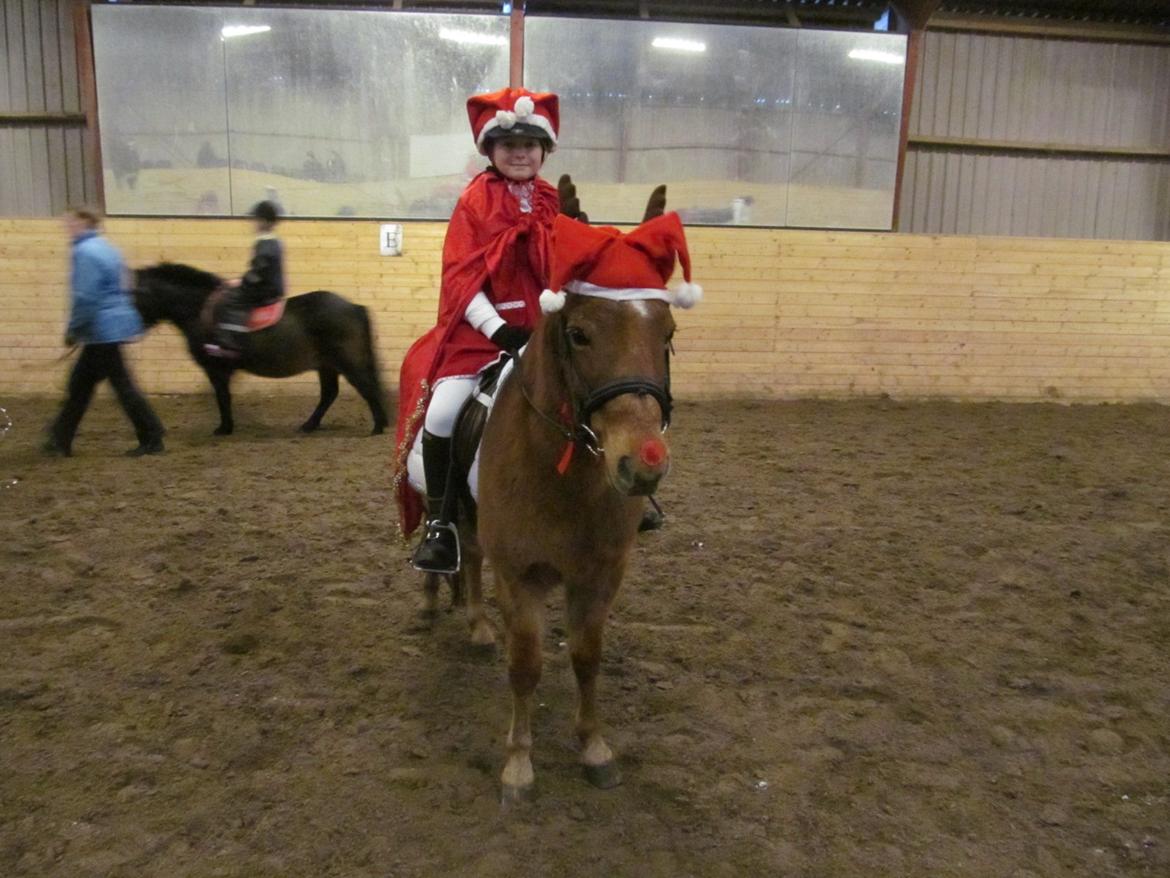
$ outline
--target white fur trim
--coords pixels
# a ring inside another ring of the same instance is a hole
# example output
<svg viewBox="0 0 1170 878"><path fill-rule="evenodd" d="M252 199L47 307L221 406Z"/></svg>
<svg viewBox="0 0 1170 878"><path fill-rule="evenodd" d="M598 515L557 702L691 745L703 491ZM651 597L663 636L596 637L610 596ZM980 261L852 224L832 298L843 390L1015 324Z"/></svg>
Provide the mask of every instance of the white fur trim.
<svg viewBox="0 0 1170 878"><path fill-rule="evenodd" d="M683 282L675 289L673 297L673 304L684 309L689 309L693 307L702 299L703 291L702 287L698 284L687 282Z"/></svg>
<svg viewBox="0 0 1170 878"><path fill-rule="evenodd" d="M517 116L513 111L498 110L496 114L495 119L498 125L506 130L513 128L517 121Z"/></svg>
<svg viewBox="0 0 1170 878"><path fill-rule="evenodd" d="M565 292L554 292L546 288L540 295L539 300L542 312L547 314L561 310L564 306L566 301L566 296Z"/></svg>
<svg viewBox="0 0 1170 878"><path fill-rule="evenodd" d="M484 144L486 134L497 127L503 127L507 130L513 127L518 122L535 126L543 130L551 142L550 153L556 150L557 138L550 121L542 115L535 113L522 117L515 117L511 124L502 126L498 118L501 114L509 111L497 111L497 118L491 118L486 122L481 130L476 143L477 148L480 153L486 155Z"/></svg>
<svg viewBox="0 0 1170 878"><path fill-rule="evenodd" d="M513 112L520 117L525 117L534 113L535 109L534 103L530 97L526 96L522 96L514 104Z"/></svg>
<svg viewBox="0 0 1170 878"><path fill-rule="evenodd" d="M656 300L673 304L674 299L667 290L659 288L609 288L578 280L571 280L565 286L565 291L577 294L608 299L612 301L633 301Z"/></svg>

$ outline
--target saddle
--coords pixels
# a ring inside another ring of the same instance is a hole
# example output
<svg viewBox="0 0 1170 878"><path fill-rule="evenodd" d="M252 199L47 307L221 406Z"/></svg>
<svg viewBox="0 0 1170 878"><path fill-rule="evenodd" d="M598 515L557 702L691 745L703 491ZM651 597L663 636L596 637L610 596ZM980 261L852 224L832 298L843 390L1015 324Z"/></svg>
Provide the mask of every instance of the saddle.
<svg viewBox="0 0 1170 878"><path fill-rule="evenodd" d="M479 452L483 431L497 395L512 372L514 360L510 354L504 354L501 359L481 372L476 389L464 404L457 417L453 437L452 453L455 465L460 474L465 474L464 498L473 510L478 498L478 474ZM422 430L416 437L407 461L407 475L412 488L426 496L426 486L422 454Z"/></svg>
<svg viewBox="0 0 1170 878"><path fill-rule="evenodd" d="M238 331L255 332L270 328L282 319L286 303L286 299L280 299L275 302L249 309L247 317ZM221 286L212 293L205 302L201 313L200 320L205 335L213 335L219 322L217 318L226 299L232 291L231 287Z"/></svg>

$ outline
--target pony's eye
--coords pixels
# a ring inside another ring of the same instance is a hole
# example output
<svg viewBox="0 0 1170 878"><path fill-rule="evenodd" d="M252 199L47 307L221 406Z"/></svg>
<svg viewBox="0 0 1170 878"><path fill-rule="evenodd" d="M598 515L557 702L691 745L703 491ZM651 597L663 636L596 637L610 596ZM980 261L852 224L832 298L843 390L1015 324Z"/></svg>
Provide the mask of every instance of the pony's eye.
<svg viewBox="0 0 1170 878"><path fill-rule="evenodd" d="M567 334L570 341L575 347L586 347L590 345L590 340L587 334L578 327L568 327Z"/></svg>

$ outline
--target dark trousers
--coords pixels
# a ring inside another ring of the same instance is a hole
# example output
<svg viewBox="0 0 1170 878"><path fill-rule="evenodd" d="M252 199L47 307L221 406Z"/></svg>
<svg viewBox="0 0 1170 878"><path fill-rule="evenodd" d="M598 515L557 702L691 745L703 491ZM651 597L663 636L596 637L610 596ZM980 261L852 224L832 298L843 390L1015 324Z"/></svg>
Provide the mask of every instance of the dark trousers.
<svg viewBox="0 0 1170 878"><path fill-rule="evenodd" d="M109 380L123 409L133 424L140 444L148 444L161 439L164 433L163 425L147 401L135 386L123 359L120 343L85 344L70 376L67 399L51 428L51 436L61 448L69 449L82 418L89 405L97 385L103 380Z"/></svg>
<svg viewBox="0 0 1170 878"><path fill-rule="evenodd" d="M222 347L241 354L244 350L248 334L246 327L253 305L248 302L243 292L238 289L228 289L214 315L215 326L214 339Z"/></svg>

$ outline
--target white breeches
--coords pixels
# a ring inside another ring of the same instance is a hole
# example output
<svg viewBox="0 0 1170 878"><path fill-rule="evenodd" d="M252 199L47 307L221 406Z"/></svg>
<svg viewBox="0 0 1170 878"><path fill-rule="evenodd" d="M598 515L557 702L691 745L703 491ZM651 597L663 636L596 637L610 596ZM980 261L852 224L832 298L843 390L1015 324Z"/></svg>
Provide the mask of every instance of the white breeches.
<svg viewBox="0 0 1170 878"><path fill-rule="evenodd" d="M465 401L474 391L479 378L473 377L453 377L444 379L436 385L427 409L424 425L427 432L439 437L450 438L453 433L456 419Z"/></svg>

